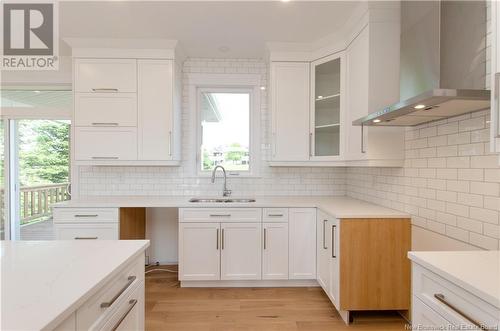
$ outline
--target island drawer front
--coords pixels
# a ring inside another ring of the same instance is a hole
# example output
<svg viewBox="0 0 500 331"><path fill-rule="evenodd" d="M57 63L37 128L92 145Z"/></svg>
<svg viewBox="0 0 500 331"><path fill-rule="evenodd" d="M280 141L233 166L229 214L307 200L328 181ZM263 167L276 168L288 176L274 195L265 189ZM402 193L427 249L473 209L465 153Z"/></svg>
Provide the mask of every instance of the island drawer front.
<svg viewBox="0 0 500 331"><path fill-rule="evenodd" d="M54 208L53 213L54 223L81 222L89 223L94 222L119 222L119 208Z"/></svg>
<svg viewBox="0 0 500 331"><path fill-rule="evenodd" d="M263 221L266 222L288 222L288 208L263 208Z"/></svg>
<svg viewBox="0 0 500 331"><path fill-rule="evenodd" d="M144 281L144 266L145 260L143 255L130 263L108 282L94 295L81 306L76 312L77 330L81 330L98 329L97 325L102 325L103 321L108 320L120 305L124 298L128 297L140 283Z"/></svg>
<svg viewBox="0 0 500 331"><path fill-rule="evenodd" d="M464 314L473 319L479 323L489 327L498 326L499 324L498 316L500 316L500 310L460 287L432 272L414 263L412 272L413 284L413 295L420 299L424 303L454 325L464 325L475 326L462 315ZM435 296L439 296L454 307L452 309Z"/></svg>
<svg viewBox="0 0 500 331"><path fill-rule="evenodd" d="M75 223L56 223L54 226L56 240L119 240L119 230L118 223L103 223L99 224L95 223L87 223L83 224L74 222Z"/></svg>
<svg viewBox="0 0 500 331"><path fill-rule="evenodd" d="M182 208L179 210L180 222L251 222L262 222L262 210L259 208Z"/></svg>

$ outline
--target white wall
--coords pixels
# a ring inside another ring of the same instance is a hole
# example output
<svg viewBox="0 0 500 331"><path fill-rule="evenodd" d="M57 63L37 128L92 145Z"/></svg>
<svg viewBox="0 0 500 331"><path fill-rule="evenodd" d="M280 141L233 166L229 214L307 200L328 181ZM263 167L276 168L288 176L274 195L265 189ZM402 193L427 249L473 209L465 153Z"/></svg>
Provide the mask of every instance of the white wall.
<svg viewBox="0 0 500 331"><path fill-rule="evenodd" d="M219 179L215 184L211 184L209 178L200 178L193 175L193 162L195 162L195 151L190 149L195 135L190 129L189 98L188 100L189 86L188 73L212 73L231 74L238 73L261 74L261 86L267 86L267 68L266 63L258 60L240 59L189 59L184 64L182 130L182 166L175 167L80 167L79 171L80 179L80 192L81 196L100 195L216 195L221 194L221 183ZM268 166L266 160L270 160L270 116L267 104L267 92L262 90L261 99L261 158L265 162L261 162L260 178L230 178L228 182L229 187L235 195L345 195L346 168L272 168Z"/></svg>
<svg viewBox="0 0 500 331"><path fill-rule="evenodd" d="M498 155L489 153L489 111L481 111L407 129L405 141L406 160L404 168L349 168L347 178L347 195L410 213L415 226L485 249L499 249L500 229L500 168L498 164Z"/></svg>

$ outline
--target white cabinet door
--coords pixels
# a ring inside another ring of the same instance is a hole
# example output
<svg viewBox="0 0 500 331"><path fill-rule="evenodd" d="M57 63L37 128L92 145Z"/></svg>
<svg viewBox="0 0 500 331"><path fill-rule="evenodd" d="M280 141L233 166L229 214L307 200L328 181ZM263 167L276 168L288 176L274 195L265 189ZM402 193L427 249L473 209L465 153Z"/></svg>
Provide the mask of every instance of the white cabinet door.
<svg viewBox="0 0 500 331"><path fill-rule="evenodd" d="M262 223L221 223L221 280L257 280L261 279L261 254L262 250L261 241Z"/></svg>
<svg viewBox="0 0 500 331"><path fill-rule="evenodd" d="M173 150L173 86L173 60L138 60L138 156L139 160L172 160Z"/></svg>
<svg viewBox="0 0 500 331"><path fill-rule="evenodd" d="M340 275L340 265L339 261L340 255L339 256L340 251L339 236L340 232L339 221L332 217L328 219L326 231L328 232L328 236L329 242L327 251L329 262L329 276L330 278L328 282L329 283L328 294L333 304L339 309L340 307L339 303Z"/></svg>
<svg viewBox="0 0 500 331"><path fill-rule="evenodd" d="M220 280L220 223L179 223L179 280Z"/></svg>
<svg viewBox="0 0 500 331"><path fill-rule="evenodd" d="M137 102L135 93L75 93L75 99L74 126L137 126Z"/></svg>
<svg viewBox="0 0 500 331"><path fill-rule="evenodd" d="M305 161L309 160L310 153L309 134L309 91L310 71L309 64L305 62L273 62L271 65L271 97L273 146L272 157L272 161Z"/></svg>
<svg viewBox="0 0 500 331"><path fill-rule="evenodd" d="M104 128L90 127L75 127L75 160L109 161L124 160L137 160L137 132L136 128L130 127L108 127Z"/></svg>
<svg viewBox="0 0 500 331"><path fill-rule="evenodd" d="M145 310L144 292L145 290L144 285L144 281L141 282L125 300L122 300L114 313L100 330L103 331L140 331L145 329Z"/></svg>
<svg viewBox="0 0 500 331"><path fill-rule="evenodd" d="M125 92L136 92L137 88L136 59L76 59L74 71L74 86L75 92L106 92L110 93Z"/></svg>
<svg viewBox="0 0 500 331"><path fill-rule="evenodd" d="M54 224L54 228L56 240L86 240L90 239L109 240L119 240L119 232L118 223L65 223L63 224Z"/></svg>
<svg viewBox="0 0 500 331"><path fill-rule="evenodd" d="M428 306L415 296L412 296L412 325L416 330L419 327L424 327L429 330L452 330L456 327Z"/></svg>
<svg viewBox="0 0 500 331"><path fill-rule="evenodd" d="M316 208L289 208L289 279L316 279Z"/></svg>
<svg viewBox="0 0 500 331"><path fill-rule="evenodd" d="M330 257L329 253L330 237L331 232L328 229L328 215L322 212L318 211L317 222L317 280L320 285L327 294L330 288L330 267L329 265Z"/></svg>
<svg viewBox="0 0 500 331"><path fill-rule="evenodd" d="M262 279L288 279L288 223L269 222L263 224L263 246L262 263L263 267L262 274Z"/></svg>

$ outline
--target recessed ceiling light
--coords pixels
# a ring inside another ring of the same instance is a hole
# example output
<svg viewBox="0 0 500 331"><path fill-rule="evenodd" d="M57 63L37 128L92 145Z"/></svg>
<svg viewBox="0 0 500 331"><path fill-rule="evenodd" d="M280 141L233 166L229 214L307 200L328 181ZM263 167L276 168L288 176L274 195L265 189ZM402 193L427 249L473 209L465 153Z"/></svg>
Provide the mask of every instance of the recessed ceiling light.
<svg viewBox="0 0 500 331"><path fill-rule="evenodd" d="M39 90L35 90L34 93L38 93L37 94L41 92Z"/></svg>
<svg viewBox="0 0 500 331"><path fill-rule="evenodd" d="M323 99L323 96L320 95L316 98L319 99Z"/></svg>
<svg viewBox="0 0 500 331"><path fill-rule="evenodd" d="M230 48L226 46L220 46L218 49L220 52L225 53L229 52L230 50Z"/></svg>
<svg viewBox="0 0 500 331"><path fill-rule="evenodd" d="M291 0L280 0L283 2L289 2Z"/></svg>
<svg viewBox="0 0 500 331"><path fill-rule="evenodd" d="M380 119L375 119L371 122L376 123L382 122L381 121Z"/></svg>
<svg viewBox="0 0 500 331"><path fill-rule="evenodd" d="M416 109L424 109L426 106L422 104L419 104L413 107Z"/></svg>
<svg viewBox="0 0 500 331"><path fill-rule="evenodd" d="M261 86L260 89L261 90L266 90L266 87L265 86Z"/></svg>

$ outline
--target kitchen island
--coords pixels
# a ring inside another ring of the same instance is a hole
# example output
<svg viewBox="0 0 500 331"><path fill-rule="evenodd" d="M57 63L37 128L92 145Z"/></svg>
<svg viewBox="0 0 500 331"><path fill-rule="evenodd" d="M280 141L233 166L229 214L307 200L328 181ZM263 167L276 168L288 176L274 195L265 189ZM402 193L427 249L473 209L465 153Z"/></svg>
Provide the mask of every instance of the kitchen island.
<svg viewBox="0 0 500 331"><path fill-rule="evenodd" d="M86 330L90 328L111 329L119 324L131 326L138 330L144 329L144 253L150 242L145 240L127 241L1 241L1 330Z"/></svg>

